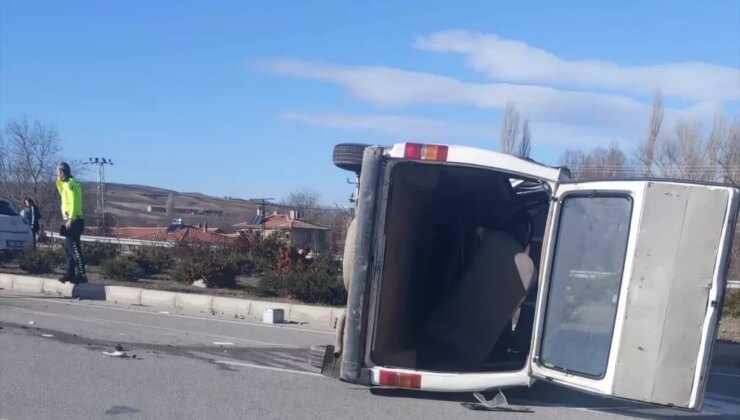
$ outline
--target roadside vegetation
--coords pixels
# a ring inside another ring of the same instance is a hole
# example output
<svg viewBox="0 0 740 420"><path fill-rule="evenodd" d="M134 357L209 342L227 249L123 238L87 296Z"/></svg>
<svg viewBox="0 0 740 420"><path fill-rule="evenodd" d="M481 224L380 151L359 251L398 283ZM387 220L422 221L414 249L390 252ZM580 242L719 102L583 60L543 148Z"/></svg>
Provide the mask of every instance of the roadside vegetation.
<svg viewBox="0 0 740 420"><path fill-rule="evenodd" d="M261 297L293 300L313 304L342 305L346 303L346 295L341 278L341 263L332 251L308 258L311 249L305 248L300 249L287 246L276 236L264 237L256 234L242 236L235 243L214 245L196 241L179 243L170 248L151 246L124 250L117 245L98 243L83 243L84 253L93 280L133 283L166 289L193 288L193 283L201 282L209 292L220 290ZM31 274L44 275L61 274L64 269L65 259L63 250L59 244L46 244L35 251L18 254L3 254L0 263L6 270L14 269Z"/></svg>

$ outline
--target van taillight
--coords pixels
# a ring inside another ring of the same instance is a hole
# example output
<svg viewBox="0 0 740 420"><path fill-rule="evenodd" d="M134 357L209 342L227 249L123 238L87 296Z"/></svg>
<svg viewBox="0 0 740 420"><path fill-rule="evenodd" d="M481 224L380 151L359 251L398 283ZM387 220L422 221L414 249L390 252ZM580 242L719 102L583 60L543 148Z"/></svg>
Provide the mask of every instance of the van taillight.
<svg viewBox="0 0 740 420"><path fill-rule="evenodd" d="M405 152L404 157L408 159L421 160L427 160L444 162L447 161L448 153L448 146L432 145L427 145L412 143L407 143L405 146Z"/></svg>
<svg viewBox="0 0 740 420"><path fill-rule="evenodd" d="M400 373L381 370L380 373L380 385L391 387L413 389L421 389L421 375L417 374Z"/></svg>

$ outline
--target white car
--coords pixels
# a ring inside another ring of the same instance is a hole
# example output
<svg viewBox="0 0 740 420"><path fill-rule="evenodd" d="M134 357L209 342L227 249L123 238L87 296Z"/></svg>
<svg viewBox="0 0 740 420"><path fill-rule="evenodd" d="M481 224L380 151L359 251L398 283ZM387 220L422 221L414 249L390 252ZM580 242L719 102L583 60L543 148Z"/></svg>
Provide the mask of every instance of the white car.
<svg viewBox="0 0 740 420"><path fill-rule="evenodd" d="M517 157L469 147L404 143L389 147L337 146L334 163L359 175L356 217L348 234L345 267L349 289L346 319L336 345L326 348L322 372L355 384L443 392L474 392L530 385L537 379L595 394L693 410L701 410L725 289L725 278L738 210L739 190L727 185L655 179L636 179L572 182L566 168L550 167ZM523 282L505 275L495 257L483 262L472 239L482 226L501 226L518 207L529 213L528 255L535 265L536 281ZM455 351L434 351L435 330L426 327L437 313L448 317L437 324L460 327L446 329L447 336L463 337ZM486 293L451 292L475 274L479 277L466 284L485 285ZM493 346L489 357L471 365L463 354L481 355L480 347ZM475 342L467 326L486 342Z"/></svg>
<svg viewBox="0 0 740 420"><path fill-rule="evenodd" d="M33 239L31 229L25 221L13 208L8 202L0 200L0 250L21 251L33 249Z"/></svg>

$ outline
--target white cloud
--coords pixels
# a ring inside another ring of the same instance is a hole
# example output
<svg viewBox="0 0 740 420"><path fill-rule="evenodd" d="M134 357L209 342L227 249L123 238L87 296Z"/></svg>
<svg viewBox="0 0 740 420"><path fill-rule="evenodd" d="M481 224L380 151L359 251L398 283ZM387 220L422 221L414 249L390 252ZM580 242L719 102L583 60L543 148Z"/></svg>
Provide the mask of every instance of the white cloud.
<svg viewBox="0 0 740 420"><path fill-rule="evenodd" d="M607 89L636 94L651 94L659 87L665 96L695 101L740 101L740 69L699 62L685 62L637 66L623 66L613 62L598 60L568 60L520 41L504 39L497 36L461 31L447 31L417 38L414 47L420 50L463 54L469 67L485 73L493 79L516 82L550 84L583 88Z"/></svg>
<svg viewBox="0 0 740 420"><path fill-rule="evenodd" d="M498 129L451 123L421 117L398 115L351 115L342 113L288 112L281 115L283 120L300 122L316 126L339 129L366 131L391 137L392 142L413 141L464 142L470 139L495 139L498 134Z"/></svg>
<svg viewBox="0 0 740 420"><path fill-rule="evenodd" d="M344 88L353 96L381 107L396 108L424 104L456 104L501 109L510 101L515 101L522 114L539 123L591 126L602 129L641 130L645 128L650 114L650 106L628 97L601 93L561 90L541 86L495 83L484 84L464 83L456 79L427 73L408 71L385 67L347 67L310 61L281 59L261 62L260 67L277 74L320 80L336 84ZM695 115L697 110L716 109L718 104L706 102L687 109L667 109L667 117L680 113L685 116Z"/></svg>
<svg viewBox="0 0 740 420"><path fill-rule="evenodd" d="M495 149L498 145L499 127L468 124L460 124L414 116L386 114L354 115L343 113L313 112L286 112L281 115L281 119L326 128L374 133L389 137L389 143L409 141L436 142L473 145ZM624 146L631 146L635 139L626 134L608 134L598 128L549 123L551 124L531 122L530 127L534 142L539 146L550 146L589 149L608 145L610 141L616 140Z"/></svg>

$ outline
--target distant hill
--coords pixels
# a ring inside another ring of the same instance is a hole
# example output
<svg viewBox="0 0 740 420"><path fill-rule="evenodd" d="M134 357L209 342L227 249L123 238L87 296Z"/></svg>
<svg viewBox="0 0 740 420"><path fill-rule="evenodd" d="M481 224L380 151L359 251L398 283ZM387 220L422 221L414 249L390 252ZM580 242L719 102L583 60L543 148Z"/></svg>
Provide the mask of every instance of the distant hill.
<svg viewBox="0 0 740 420"><path fill-rule="evenodd" d="M214 197L198 193L183 193L149 186L107 183L105 198L107 211L115 217L117 226L168 226L173 218L182 218L184 222L192 225L203 224L207 223L210 227L217 227L230 231L233 224L245 221L256 214L260 204L239 199L229 199ZM92 215L96 207L97 193L97 183L91 182L84 182L83 187L86 214ZM186 209L195 210L194 212L169 216L165 213L148 211L150 206L163 210L166 206L169 195L174 197L174 208L182 211ZM270 212L274 210L287 211L286 206L268 205L266 211Z"/></svg>

